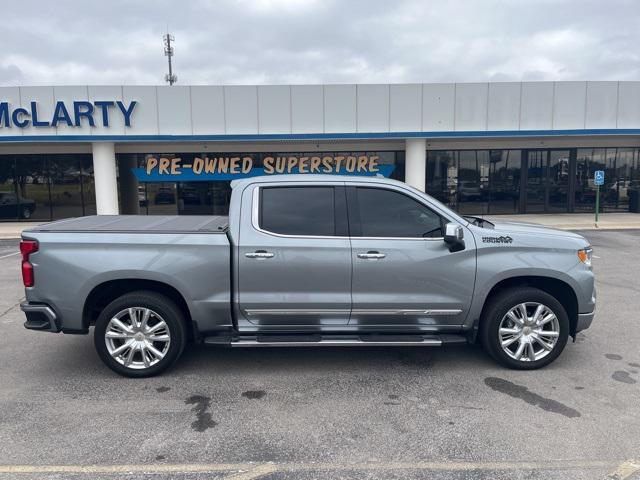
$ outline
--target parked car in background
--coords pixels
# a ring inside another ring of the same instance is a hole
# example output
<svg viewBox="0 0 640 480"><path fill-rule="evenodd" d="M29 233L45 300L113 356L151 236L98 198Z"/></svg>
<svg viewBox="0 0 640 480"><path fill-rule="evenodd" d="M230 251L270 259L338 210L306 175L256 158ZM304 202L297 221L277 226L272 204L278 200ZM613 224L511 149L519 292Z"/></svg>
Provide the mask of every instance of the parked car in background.
<svg viewBox="0 0 640 480"><path fill-rule="evenodd" d="M475 181L460 181L459 184L458 191L460 195L460 199L463 201L470 201L479 200L482 196L482 191L479 183Z"/></svg>
<svg viewBox="0 0 640 480"><path fill-rule="evenodd" d="M34 200L22 198L18 196L13 192L0 192L0 218L7 219L30 219L36 208L36 204Z"/></svg>
<svg viewBox="0 0 640 480"><path fill-rule="evenodd" d="M187 187L183 187L180 191L179 199L186 205L200 205L203 203L198 191L194 188Z"/></svg>
<svg viewBox="0 0 640 480"><path fill-rule="evenodd" d="M155 195L154 202L156 205L161 204L175 204L175 193L173 188L169 187L162 187L158 189Z"/></svg>
<svg viewBox="0 0 640 480"><path fill-rule="evenodd" d="M628 201L628 190L634 188L634 182L637 189L637 182L632 181L623 179L620 179L615 181L611 184L607 193L607 199L614 202L616 201L620 202L624 202Z"/></svg>

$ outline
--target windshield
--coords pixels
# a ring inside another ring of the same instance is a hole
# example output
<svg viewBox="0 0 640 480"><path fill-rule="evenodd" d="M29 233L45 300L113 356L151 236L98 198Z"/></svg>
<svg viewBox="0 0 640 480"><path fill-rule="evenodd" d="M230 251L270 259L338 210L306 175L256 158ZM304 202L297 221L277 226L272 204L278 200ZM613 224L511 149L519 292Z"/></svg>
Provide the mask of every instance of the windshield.
<svg viewBox="0 0 640 480"><path fill-rule="evenodd" d="M483 228L491 228L495 227L493 223L481 217L472 216L468 215L464 215L463 218L464 218L470 223L476 226Z"/></svg>

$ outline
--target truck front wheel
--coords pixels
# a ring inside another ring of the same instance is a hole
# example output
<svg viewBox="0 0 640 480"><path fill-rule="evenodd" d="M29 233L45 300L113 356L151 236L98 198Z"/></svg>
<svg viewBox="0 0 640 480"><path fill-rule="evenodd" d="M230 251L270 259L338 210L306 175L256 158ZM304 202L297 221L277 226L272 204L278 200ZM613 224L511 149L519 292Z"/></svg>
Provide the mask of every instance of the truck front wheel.
<svg viewBox="0 0 640 480"><path fill-rule="evenodd" d="M555 297L539 289L528 287L515 287L500 292L490 299L483 315L480 332L483 345L493 358L503 365L513 369L530 370L546 366L558 357L566 345L569 331L569 320L565 309Z"/></svg>
<svg viewBox="0 0 640 480"><path fill-rule="evenodd" d="M139 291L126 294L109 303L100 314L96 322L94 333L94 342L99 356L106 365L119 374L130 377L146 377L155 375L167 369L175 363L183 351L186 340L185 322L182 312L170 299L158 293L149 291Z"/></svg>

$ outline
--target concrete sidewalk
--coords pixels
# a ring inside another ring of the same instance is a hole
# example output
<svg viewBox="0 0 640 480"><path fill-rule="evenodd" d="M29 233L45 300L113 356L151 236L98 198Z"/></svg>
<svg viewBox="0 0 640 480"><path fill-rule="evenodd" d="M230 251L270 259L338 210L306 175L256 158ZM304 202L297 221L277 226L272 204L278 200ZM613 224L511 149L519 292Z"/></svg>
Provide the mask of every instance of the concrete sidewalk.
<svg viewBox="0 0 640 480"><path fill-rule="evenodd" d="M554 228L569 230L584 230L595 229L593 214L524 214L520 215L489 215L484 217L491 221L512 221L536 223L545 225ZM640 229L640 214L632 213L606 213L600 215L599 220L598 228L602 230L607 229ZM22 231L23 230L46 222L0 222L0 239L12 239L19 238Z"/></svg>
<svg viewBox="0 0 640 480"><path fill-rule="evenodd" d="M541 224L549 227L566 230L585 230L596 229L594 217L594 213L580 213L578 214L533 214L511 215L488 215L484 217L491 221L510 221L527 222ZM606 213L599 215L598 229L602 230L623 229L640 229L640 214L636 213Z"/></svg>
<svg viewBox="0 0 640 480"><path fill-rule="evenodd" d="M47 222L0 222L0 239L11 239L20 238L20 233L24 230Z"/></svg>

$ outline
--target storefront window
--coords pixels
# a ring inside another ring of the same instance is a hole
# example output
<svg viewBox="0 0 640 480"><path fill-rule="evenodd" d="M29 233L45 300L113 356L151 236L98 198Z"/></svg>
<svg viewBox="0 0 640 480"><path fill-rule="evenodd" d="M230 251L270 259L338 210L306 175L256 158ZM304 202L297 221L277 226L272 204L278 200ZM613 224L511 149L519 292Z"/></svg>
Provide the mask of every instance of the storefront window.
<svg viewBox="0 0 640 480"><path fill-rule="evenodd" d="M146 199L146 207L140 209L140 213L145 213L151 215L175 215L178 213L177 206L177 190L176 183L170 182L155 182L142 184L145 189Z"/></svg>
<svg viewBox="0 0 640 480"><path fill-rule="evenodd" d="M49 178L47 174L46 157L37 155L19 158L15 165L15 182L18 198L18 218L28 220L49 220L51 217L51 211Z"/></svg>
<svg viewBox="0 0 640 480"><path fill-rule="evenodd" d="M525 213L544 213L545 209L547 168L548 162L548 150L534 150L527 152L527 165L525 191Z"/></svg>
<svg viewBox="0 0 640 480"><path fill-rule="evenodd" d="M521 150L490 150L490 157L489 180L489 212L493 214L509 214L518 213L520 200Z"/></svg>
<svg viewBox="0 0 640 480"><path fill-rule="evenodd" d="M489 151L470 150L472 151L458 151L458 212L465 214L481 214L488 213L489 191Z"/></svg>
<svg viewBox="0 0 640 480"><path fill-rule="evenodd" d="M591 148L587 149L577 149L576 170L574 183L575 187L575 211L594 211L595 205L596 189L593 180L595 170L604 170L605 164L604 160L605 156L605 149L597 148Z"/></svg>
<svg viewBox="0 0 640 480"><path fill-rule="evenodd" d="M95 184L92 155L85 155L81 157L82 192L83 196L83 215L96 215Z"/></svg>
<svg viewBox="0 0 640 480"><path fill-rule="evenodd" d="M633 147L598 148L519 150L471 150L427 151L426 192L451 208L465 214L480 215L485 214L555 212L593 212L595 204L595 189L593 178L596 170L605 170L605 184L600 188L602 212L628 211L630 191L640 188L640 149ZM30 220L46 221L96 213L93 161L90 154L13 154L0 156L0 221ZM136 192L140 214L163 215L191 214L204 215L227 215L231 194L230 181L140 182ZM118 154L118 160L129 159L131 165L145 166L149 157L181 158L186 165L199 156L251 157L254 169L263 167L265 157L314 157L361 156L376 157L380 166L393 166L391 178L404 181L405 155L403 151L361 151L303 152L229 153ZM119 181L119 195L123 187Z"/></svg>
<svg viewBox="0 0 640 480"><path fill-rule="evenodd" d="M463 150L459 151L427 151L427 175L426 192L459 213L478 215L493 213L514 213L518 212L521 154L519 150Z"/></svg>
<svg viewBox="0 0 640 480"><path fill-rule="evenodd" d="M36 154L32 155L0 155L0 221L22 220L45 221L87 215L95 213L95 192L93 179L92 160L90 155L60 154Z"/></svg>
<svg viewBox="0 0 640 480"><path fill-rule="evenodd" d="M637 149L626 148L628 149L619 148L610 153L607 148L607 169L605 172L605 181L608 174L612 181L605 195L605 207L614 210L625 210L628 208L629 196L629 189L633 187L632 183L635 176L632 172L637 165Z"/></svg>
<svg viewBox="0 0 640 480"><path fill-rule="evenodd" d="M16 187L14 179L15 171L15 156L0 156L0 220L16 220L18 217L18 205Z"/></svg>
<svg viewBox="0 0 640 480"><path fill-rule="evenodd" d="M77 155L53 155L49 157L49 170L50 192L53 218L63 218L83 216L83 205L81 179L82 179L80 161Z"/></svg>
<svg viewBox="0 0 640 480"><path fill-rule="evenodd" d="M569 150L551 150L549 153L549 159L547 185L548 212L567 212L568 204L569 176L570 153Z"/></svg>
<svg viewBox="0 0 640 480"><path fill-rule="evenodd" d="M451 208L457 209L457 200L458 170L453 151L427 151L426 191L432 196Z"/></svg>
<svg viewBox="0 0 640 480"><path fill-rule="evenodd" d="M605 184L600 187L601 210L606 212L627 211L629 207L629 191L640 188L640 150L636 148L590 148L577 150L577 156L575 182L575 205L576 211L594 211L595 207L596 188L593 181L595 170L605 170Z"/></svg>

